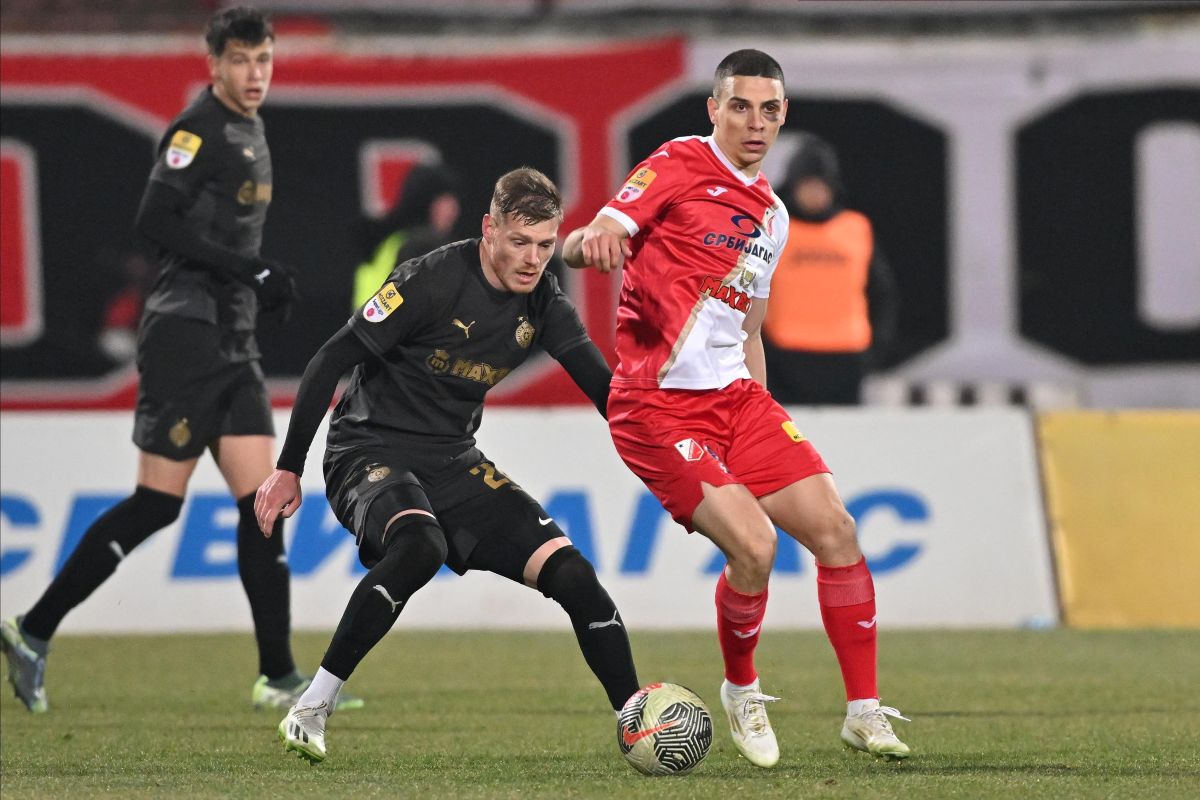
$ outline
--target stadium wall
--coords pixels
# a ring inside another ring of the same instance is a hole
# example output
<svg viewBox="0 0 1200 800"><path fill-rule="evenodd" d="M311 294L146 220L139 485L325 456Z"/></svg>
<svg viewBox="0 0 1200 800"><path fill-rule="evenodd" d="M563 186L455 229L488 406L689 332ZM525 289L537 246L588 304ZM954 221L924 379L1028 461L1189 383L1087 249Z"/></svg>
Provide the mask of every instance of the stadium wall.
<svg viewBox="0 0 1200 800"><path fill-rule="evenodd" d="M1057 608L1030 417L1019 410L940 410L848 411L796 409L796 420L833 469L848 507L858 520L862 546L874 570L882 626L890 627L1054 625ZM530 491L593 561L631 628L706 628L712 625L711 596L721 556L707 540L684 532L618 459L601 417L582 409L532 412L495 408L486 412L480 445L502 471ZM91 520L127 493L136 464L128 414L115 412L60 414L16 412L0 415L0 519L0 601L6 614L22 611L38 596ZM64 632L243 630L250 627L249 611L235 570L236 509L210 459L202 461L179 522L155 536L123 561L117 575L65 620ZM304 482L306 501L286 529L293 577L293 620L299 629L332 629L361 573L352 539L333 519L324 497L318 448L313 448ZM562 611L537 593L490 575L457 576L445 570L407 606L402 625L426 628L562 628ZM813 559L787 537L781 537L767 623L781 628L819 627Z"/></svg>
<svg viewBox="0 0 1200 800"><path fill-rule="evenodd" d="M466 178L462 235L475 234L495 175L526 162L547 171L565 190L568 227L587 221L637 160L669 137L710 130L703 106L714 64L733 47L752 45L770 50L785 66L792 113L766 168L777 179L802 128L824 135L839 148L850 197L875 223L878 240L896 267L901 293L900 335L882 377L907 387L971 381L995 397L1011 385L1051 387L1057 404L1103 407L1195 407L1200 390L1200 167L1200 29L1160 27L1096 36L838 38L826 37L614 40L282 37L271 98L264 109L277 179L264 247L267 255L297 265L308 302L288 326L263 326L264 364L285 404L307 359L346 318L358 250L353 234L359 213L378 211L411 161L434 152ZM130 229L159 133L206 80L198 37L4 37L0 45L0 128L4 225L0 302L0 408L129 408L136 377L127 356L109 346L108 305L137 245ZM497 387L495 401L516 406L584 402L570 381L543 358ZM567 287L601 348L611 354L616 280L589 272L569 274Z"/></svg>

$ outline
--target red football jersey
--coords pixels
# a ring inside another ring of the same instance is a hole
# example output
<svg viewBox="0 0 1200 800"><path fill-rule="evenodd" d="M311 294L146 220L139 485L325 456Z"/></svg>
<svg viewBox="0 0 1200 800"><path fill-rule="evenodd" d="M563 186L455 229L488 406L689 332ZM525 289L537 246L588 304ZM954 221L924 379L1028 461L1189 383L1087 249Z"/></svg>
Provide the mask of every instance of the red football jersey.
<svg viewBox="0 0 1200 800"><path fill-rule="evenodd" d="M617 319L616 350L620 361L612 383L630 388L720 389L738 379L750 377L744 358L742 324L753 298L767 298L772 273L787 240L788 214L763 174L747 179L724 155L711 137L691 136L668 141L636 167L615 197L600 212L618 221L628 231L633 255L625 261Z"/></svg>

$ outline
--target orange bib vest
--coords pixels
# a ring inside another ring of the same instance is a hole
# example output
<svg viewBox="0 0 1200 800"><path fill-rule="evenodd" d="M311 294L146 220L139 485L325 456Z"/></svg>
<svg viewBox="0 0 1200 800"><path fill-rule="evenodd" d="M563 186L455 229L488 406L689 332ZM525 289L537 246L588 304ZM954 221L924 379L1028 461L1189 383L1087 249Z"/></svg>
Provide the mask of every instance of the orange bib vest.
<svg viewBox="0 0 1200 800"><path fill-rule="evenodd" d="M823 352L862 352L870 346L871 332L865 291L873 248L873 237L870 222L859 212L845 210L822 224L793 219L790 223L788 241L772 279L768 308L763 327L765 335L779 348Z"/></svg>

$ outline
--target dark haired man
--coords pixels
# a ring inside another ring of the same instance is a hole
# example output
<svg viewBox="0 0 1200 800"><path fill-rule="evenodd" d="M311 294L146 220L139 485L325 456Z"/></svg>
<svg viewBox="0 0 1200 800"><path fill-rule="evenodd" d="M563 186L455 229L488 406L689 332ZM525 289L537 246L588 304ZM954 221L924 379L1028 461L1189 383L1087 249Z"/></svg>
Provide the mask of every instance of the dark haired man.
<svg viewBox="0 0 1200 800"><path fill-rule="evenodd" d="M766 311L771 277L788 237L788 213L758 169L784 122L788 106L782 69L774 59L758 50L739 50L726 57L716 69L713 93L707 102L713 135L682 137L665 143L636 167L618 193L588 225L572 232L564 243L564 259L573 267L594 266L603 273L625 265L617 319L617 365L608 404L609 427L618 452L683 527L704 534L720 548L727 560L716 587L717 628L726 671L720 694L737 748L756 766L771 767L779 760L777 741L766 714L765 703L777 699L762 693L753 659L764 616L778 526L810 550L816 558L822 619L842 669L849 704L841 736L846 745L888 758L906 758L910 749L896 738L887 718L900 713L879 703L876 685L876 621L873 582L856 540L855 527L819 454L765 389L765 369L760 329Z"/></svg>
<svg viewBox="0 0 1200 800"><path fill-rule="evenodd" d="M251 691L254 706L289 707L307 683L296 671L290 647L289 572L281 535L266 539L259 532L253 509L254 491L270 472L274 430L255 337L258 309L287 311L297 295L288 269L259 257L263 227L272 193L271 163L259 110L272 79L274 34L269 21L253 8L226 8L211 17L205 34L210 85L167 127L136 220L137 230L157 246L161 271L146 304L138 338L139 387L133 437L139 451L136 491L100 517L90 528L37 603L24 615L4 620L0 632L14 689L29 711L42 712L48 708L43 682L48 643L66 614L94 592L134 548L178 517L192 472L205 449L211 452L238 506L238 571L251 606L259 655L259 678Z"/></svg>
<svg viewBox="0 0 1200 800"><path fill-rule="evenodd" d="M560 604L569 616L581 650L616 711L639 687L626 632L617 609L586 560L537 501L499 469L474 445L487 391L525 361L534 346L540 346L559 362L603 415L612 374L553 275L543 273L555 248L562 217L561 197L551 180L536 170L522 167L499 178L479 238L455 242L398 265L373 297L317 353L305 371L277 469L258 491L256 509L263 532L272 532L279 517L293 515L302 500L299 481L308 448L344 370L355 370L330 422L324 466L327 497L340 522L355 535L360 559L370 570L355 589L312 684L278 726L286 748L314 762L325 759L325 726L342 686L364 656L392 627L406 602L446 564L456 571L486 570L536 589Z"/></svg>

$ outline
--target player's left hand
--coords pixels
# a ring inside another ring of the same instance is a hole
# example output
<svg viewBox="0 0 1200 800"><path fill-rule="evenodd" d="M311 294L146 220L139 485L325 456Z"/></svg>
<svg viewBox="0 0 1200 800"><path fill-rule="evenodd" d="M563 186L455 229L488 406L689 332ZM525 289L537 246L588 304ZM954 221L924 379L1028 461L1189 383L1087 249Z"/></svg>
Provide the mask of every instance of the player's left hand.
<svg viewBox="0 0 1200 800"><path fill-rule="evenodd" d="M291 270L281 263L264 259L257 259L252 277L253 281L252 285L259 299L259 303L264 311L280 311L284 322L290 318L291 312L299 298L299 290Z"/></svg>
<svg viewBox="0 0 1200 800"><path fill-rule="evenodd" d="M276 521L280 518L290 518L302 503L302 493L299 476L287 470L276 469L259 488L256 494L254 508L259 528L268 539L273 533Z"/></svg>

